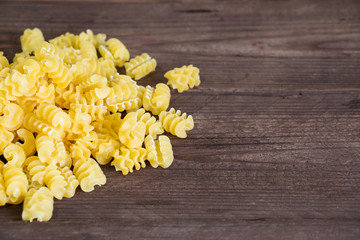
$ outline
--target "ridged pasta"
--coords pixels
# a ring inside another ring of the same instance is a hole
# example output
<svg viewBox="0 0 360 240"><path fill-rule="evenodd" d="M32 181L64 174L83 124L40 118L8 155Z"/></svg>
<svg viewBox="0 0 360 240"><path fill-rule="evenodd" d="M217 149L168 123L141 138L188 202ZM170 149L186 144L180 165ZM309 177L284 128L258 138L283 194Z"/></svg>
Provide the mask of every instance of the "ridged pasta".
<svg viewBox="0 0 360 240"><path fill-rule="evenodd" d="M43 41L38 48L37 47L34 53L35 57L38 61L49 59L47 58L57 57L60 59L62 59L63 58L62 53L59 49L59 48L49 42Z"/></svg>
<svg viewBox="0 0 360 240"><path fill-rule="evenodd" d="M37 49L41 44L44 40L45 41L44 37L40 29L36 28L32 29L26 29L21 37L20 36L21 47L23 51L23 52L30 53Z"/></svg>
<svg viewBox="0 0 360 240"><path fill-rule="evenodd" d="M39 103L51 104L55 104L55 88L54 84L50 83L50 85L46 80L42 80L38 82L38 90L36 94L35 93L36 98L36 102ZM28 112L30 111L25 110Z"/></svg>
<svg viewBox="0 0 360 240"><path fill-rule="evenodd" d="M160 113L159 118L165 131L169 132L174 135L180 138L184 138L188 137L186 131L193 129L194 125L193 117L191 115L187 116L186 112L181 115L181 111L179 110L175 111L175 110L176 109L172 108L168 111L164 111Z"/></svg>
<svg viewBox="0 0 360 240"><path fill-rule="evenodd" d="M98 48L98 50L101 56L105 59L109 59L113 61L114 61L114 58L112 54L108 48L104 45L100 45Z"/></svg>
<svg viewBox="0 0 360 240"><path fill-rule="evenodd" d="M48 136L47 135L39 134L38 134L36 138L36 147L38 154L39 158L42 162L55 165L57 163L56 159L53 158L53 154L55 151L55 147L54 140Z"/></svg>
<svg viewBox="0 0 360 240"><path fill-rule="evenodd" d="M172 163L174 158L172 148L172 144L171 146L170 140L167 136L161 135L158 140L154 140L152 136L148 135L145 139L144 143L147 151L147 159L150 163L152 167L156 168L159 166L165 168L169 167Z"/></svg>
<svg viewBox="0 0 360 240"><path fill-rule="evenodd" d="M171 96L169 87L166 84L160 83L158 84L157 84L155 89L154 89L149 86L146 87L146 90L143 96L143 108L148 111L151 111L153 115L158 115L161 111L166 111L169 105Z"/></svg>
<svg viewBox="0 0 360 240"><path fill-rule="evenodd" d="M45 185L44 178L48 164L44 162L40 161L39 157L37 156L31 156L27 158L25 162L26 169L30 180L31 180L32 184L37 186L40 187Z"/></svg>
<svg viewBox="0 0 360 240"><path fill-rule="evenodd" d="M81 189L85 192L88 192L93 191L95 186L98 185L100 186L106 183L106 178L97 162L94 159L90 158L86 160L79 159L74 162L74 167L73 171L80 184Z"/></svg>
<svg viewBox="0 0 360 240"><path fill-rule="evenodd" d="M123 43L119 40L114 38L110 38L106 43L107 43L109 50L112 53L116 66L121 67L123 66L125 62L129 60L130 55L129 52Z"/></svg>
<svg viewBox="0 0 360 240"><path fill-rule="evenodd" d="M3 51L0 51L0 70L4 69L5 68L9 67L9 62L7 58L2 54L4 54Z"/></svg>
<svg viewBox="0 0 360 240"><path fill-rule="evenodd" d="M44 178L44 182L54 196L56 198L60 200L65 196L67 183L65 180L65 177L64 177L59 169L54 165L48 165L45 171Z"/></svg>
<svg viewBox="0 0 360 240"><path fill-rule="evenodd" d="M70 146L71 158L72 156L73 162L79 161L77 160L85 161L90 158L91 154L91 151L88 146L88 142L83 140L77 140L75 143Z"/></svg>
<svg viewBox="0 0 360 240"><path fill-rule="evenodd" d="M79 183L72 171L71 171L69 167L68 168L67 166L60 169L61 173L65 180L67 184L65 187L65 190L64 197L69 198L73 197L75 194L76 189L79 185Z"/></svg>
<svg viewBox="0 0 360 240"><path fill-rule="evenodd" d="M119 103L113 104L107 104L109 111L113 113L126 111L135 110L139 109L139 108L141 105L141 101L138 97L123 101Z"/></svg>
<svg viewBox="0 0 360 240"><path fill-rule="evenodd" d="M16 131L17 135L19 138L23 143L17 142L16 144L22 147L27 157L30 156L34 155L36 151L35 142L35 138L33 134L29 131L27 129L21 128Z"/></svg>
<svg viewBox="0 0 360 240"><path fill-rule="evenodd" d="M8 103L3 109L3 111L4 115L0 117L0 125L11 131L18 129L22 124L24 116L24 112L22 108L18 105L14 103Z"/></svg>
<svg viewBox="0 0 360 240"><path fill-rule="evenodd" d="M96 49L92 42L86 41L81 41L79 46L81 55L82 58L86 59L88 58L92 58L97 59L97 54Z"/></svg>
<svg viewBox="0 0 360 240"><path fill-rule="evenodd" d="M110 59L99 58L97 66L98 68L96 72L96 73L106 77L109 78L112 76L117 74L117 70L115 65L113 61Z"/></svg>
<svg viewBox="0 0 360 240"><path fill-rule="evenodd" d="M40 189L31 188L26 195L23 206L22 218L23 220L32 222L35 219L40 222L44 221L48 221L52 217L54 200L53 199L53 195L49 189L45 187L38 188Z"/></svg>
<svg viewBox="0 0 360 240"><path fill-rule="evenodd" d="M138 111L138 120L139 120L145 123L146 127L145 135L150 135L154 138L156 138L156 136L161 134L164 132L164 128L163 130L162 126L161 122L157 121L155 117L150 114L145 112L145 109L141 108Z"/></svg>
<svg viewBox="0 0 360 240"><path fill-rule="evenodd" d="M16 205L22 203L26 195L28 187L28 182L27 177L23 171L22 167L20 167L8 163L4 165L3 170L3 174L6 190L6 194L8 198L8 203Z"/></svg>
<svg viewBox="0 0 360 240"><path fill-rule="evenodd" d="M120 103L126 100L132 99L136 97L138 92L137 91L137 87L135 82L129 77L125 75L117 75L117 76L113 78L110 82L111 90L109 95L107 99L106 98L106 103L109 105Z"/></svg>
<svg viewBox="0 0 360 240"><path fill-rule="evenodd" d="M151 72L155 71L156 66L157 64L155 59L150 57L146 52L141 55L131 59L129 62L125 63L126 74L133 78L134 80L138 80L143 77L147 75Z"/></svg>
<svg viewBox="0 0 360 240"><path fill-rule="evenodd" d="M68 48L73 47L73 40L75 37L75 35L68 32L66 33L61 35L57 37L50 40L49 39L49 43L50 43L58 47L63 48Z"/></svg>
<svg viewBox="0 0 360 240"><path fill-rule="evenodd" d="M24 119L23 124L25 128L32 132L41 133L43 133L47 135L52 138L62 138L64 134L64 133L61 128L61 126L54 127L42 120L37 117L35 113L26 113Z"/></svg>
<svg viewBox="0 0 360 240"><path fill-rule="evenodd" d="M114 159L111 163L111 165L115 167L116 171L122 171L122 175L126 175L130 172L132 173L135 166L136 171L140 169L140 167L144 168L146 166L145 162L147 153L146 149L142 148L131 149L124 147L120 147L120 153L118 149L113 155Z"/></svg>
<svg viewBox="0 0 360 240"><path fill-rule="evenodd" d="M66 112L65 112L60 108L54 105L48 104L40 104L37 108L35 112L38 117L49 122L52 126L56 128L60 128L64 130L66 130L70 129L71 125L71 119Z"/></svg>
<svg viewBox="0 0 360 240"><path fill-rule="evenodd" d="M142 111L138 111L134 112L131 112L126 115L122 121L120 126L118 135L120 140L123 144L129 148L140 148L144 140L146 130L146 126L145 123L139 120L138 116L141 112Z"/></svg>
<svg viewBox="0 0 360 240"><path fill-rule="evenodd" d="M4 158L8 161L7 164L21 168L22 168L25 162L26 156L26 155L22 147L18 145L11 143L5 149L3 154Z"/></svg>
<svg viewBox="0 0 360 240"><path fill-rule="evenodd" d="M14 134L5 128L4 129L1 125L0 127L0 154L3 154L4 149L11 143L14 138Z"/></svg>
<svg viewBox="0 0 360 240"><path fill-rule="evenodd" d="M177 91L181 93L182 92L194 87L195 86L199 86L200 84L200 79L199 72L200 72L198 68L193 66L194 65L187 65L189 66L184 66L180 68L176 68L165 73L164 77L168 79L168 83L167 84L171 86L173 89L177 89Z"/></svg>
<svg viewBox="0 0 360 240"><path fill-rule="evenodd" d="M60 58L56 56L52 56L42 60L42 63L44 67L45 72L47 72L49 76L53 83L57 84L57 87L61 88L65 88L69 85L72 80L73 77L66 65L62 62Z"/></svg>
<svg viewBox="0 0 360 240"><path fill-rule="evenodd" d="M92 119L90 115L86 112L84 111L87 110L80 107L82 106L78 105L77 107L73 107L68 113L69 117L70 117L72 122L71 129L70 131L74 134L78 134L79 135L85 132L86 133L91 131L95 128L89 124L92 122Z"/></svg>
<svg viewBox="0 0 360 240"><path fill-rule="evenodd" d="M103 103L102 101L98 101L97 103L92 103L88 104L84 102L85 103L79 104L76 103L70 104L70 109L77 109L75 108L81 109L81 112L85 112L89 114L91 116L92 120L101 121L105 120L104 119L104 117L107 112L107 108Z"/></svg>
<svg viewBox="0 0 360 240"><path fill-rule="evenodd" d="M99 164L104 165L110 162L112 156L116 150L120 148L120 143L113 138L105 134L100 133L102 134L98 134L98 139L96 147L92 150L92 154Z"/></svg>

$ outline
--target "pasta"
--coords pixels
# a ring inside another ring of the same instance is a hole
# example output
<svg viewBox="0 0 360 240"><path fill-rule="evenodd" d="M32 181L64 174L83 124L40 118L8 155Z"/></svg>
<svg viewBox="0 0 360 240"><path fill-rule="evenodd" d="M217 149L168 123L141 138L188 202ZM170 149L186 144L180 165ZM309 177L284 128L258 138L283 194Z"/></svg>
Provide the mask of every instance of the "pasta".
<svg viewBox="0 0 360 240"><path fill-rule="evenodd" d="M54 200L53 202L53 196L49 189L45 187L41 187L40 189L36 190L35 188L31 188L26 195L23 206L22 219L28 221L32 222L35 218L36 219L41 222L43 221L47 221L52 217Z"/></svg>
<svg viewBox="0 0 360 240"><path fill-rule="evenodd" d="M122 121L119 130L119 138L122 143L129 148L140 148L144 140L146 130L146 126L144 122L143 121L139 121L138 115L142 113L141 112L139 109L139 111L133 112L128 113Z"/></svg>
<svg viewBox="0 0 360 240"><path fill-rule="evenodd" d="M26 155L26 156L30 156L34 155L36 151L35 144L35 139L33 134L29 131L23 128L19 129L16 132L19 139L24 143L16 142L16 144L22 147Z"/></svg>
<svg viewBox="0 0 360 240"><path fill-rule="evenodd" d="M157 64L155 59L151 58L147 53L143 53L143 54L132 59L124 65L126 70L126 74L133 78L135 79L133 80L138 80L143 77L147 75L151 72L155 71L156 65Z"/></svg>
<svg viewBox="0 0 360 240"><path fill-rule="evenodd" d="M11 204L15 204L16 205L21 203L24 199L26 195L28 186L28 182L27 177L23 171L22 167L19 167L10 163L6 163L3 168L3 174L5 185L7 198L7 202Z"/></svg>
<svg viewBox="0 0 360 240"><path fill-rule="evenodd" d="M68 32L47 41L39 28L25 30L20 39L22 52L15 54L11 64L0 50L0 154L6 160L0 160L0 205L23 203L22 220L27 221L47 221L52 217L54 199L70 198L74 196L78 187L85 192L89 192L106 183L107 179L100 166L109 164L124 175L145 167L147 160L152 167L168 168L172 163L174 158L170 139L162 134L166 131L181 138L186 138L186 132L194 127L193 118L173 109L167 111L171 97L170 89L165 83L158 83L155 87L139 85L137 81L155 70L157 64L155 59L144 53L131 59L129 51L120 40L113 38L107 39L106 34L95 34L89 29L77 35ZM169 85L180 92L199 85L199 70L191 65L169 71L166 75ZM118 73L118 67L124 68L126 75Z"/></svg>
<svg viewBox="0 0 360 240"><path fill-rule="evenodd" d="M3 54L4 54L1 50L0 52L0 70L4 69L5 68L9 67L9 63L7 59Z"/></svg>
<svg viewBox="0 0 360 240"><path fill-rule="evenodd" d="M27 29L25 30L23 35L20 37L21 47L24 53L30 53L32 52L39 47L42 42L45 41L44 37L40 29L36 28L32 29Z"/></svg>
<svg viewBox="0 0 360 240"><path fill-rule="evenodd" d="M0 125L0 154L3 154L4 150L12 141L14 137L14 134L5 128Z"/></svg>
<svg viewBox="0 0 360 240"><path fill-rule="evenodd" d="M199 71L200 70L192 65L187 65L189 66L184 66L180 68L176 68L165 73L164 77L168 79L168 83L167 84L171 86L173 89L177 89L180 93L194 87L195 86L199 86L200 82Z"/></svg>
<svg viewBox="0 0 360 240"><path fill-rule="evenodd" d="M106 43L107 44L112 55L114 59L114 63L118 66L121 67L123 66L125 62L129 60L129 52L123 43L117 39L114 38L110 38Z"/></svg>
<svg viewBox="0 0 360 240"><path fill-rule="evenodd" d="M100 186L105 184L106 182L106 178L104 174L99 166L95 160L91 158L90 158L86 160L80 159L75 161L74 163L74 167L73 171L80 184L81 189L85 192L88 192L93 191L95 186L98 185Z"/></svg>
<svg viewBox="0 0 360 240"><path fill-rule="evenodd" d="M193 117L191 115L187 116L186 112L181 115L181 111L179 110L175 111L175 109L171 108L168 112L164 111L160 113L159 118L161 122L164 129L174 135L180 138L184 138L188 137L186 131L193 129L194 125Z"/></svg>
<svg viewBox="0 0 360 240"><path fill-rule="evenodd" d="M162 83L158 83L160 84L157 84L155 90L151 87L147 86L143 96L143 106L145 110L150 111L153 113L151 114L158 115L161 111L166 111L169 105L170 101L170 90L168 86Z"/></svg>
<svg viewBox="0 0 360 240"><path fill-rule="evenodd" d="M111 163L112 166L115 166L116 171L122 171L122 175L126 175L130 172L134 172L133 171L134 166L136 170L140 170L140 167L144 168L146 165L145 163L147 152L144 148L130 149L127 148L123 146L122 148L121 146L120 153L118 149L113 155L114 159Z"/></svg>
<svg viewBox="0 0 360 240"><path fill-rule="evenodd" d="M152 136L148 135L145 139L145 145L147 152L147 159L150 163L152 167L156 168L159 166L166 168L170 166L173 161L174 157L173 156L172 146L168 137L163 135L159 137L159 140L154 140Z"/></svg>

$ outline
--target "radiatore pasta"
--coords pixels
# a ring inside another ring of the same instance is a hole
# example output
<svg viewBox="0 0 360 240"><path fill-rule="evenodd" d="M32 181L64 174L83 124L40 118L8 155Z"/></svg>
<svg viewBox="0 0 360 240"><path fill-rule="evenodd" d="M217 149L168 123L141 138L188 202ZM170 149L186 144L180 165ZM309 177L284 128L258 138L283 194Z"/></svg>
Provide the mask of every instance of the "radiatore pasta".
<svg viewBox="0 0 360 240"><path fill-rule="evenodd" d="M25 29L20 39L22 52L15 54L12 64L0 51L0 153L6 161L0 161L0 205L23 203L22 219L28 221L47 221L52 217L54 199L70 198L74 196L78 187L85 192L89 192L106 183L106 177L100 166L109 164L124 175L145 167L147 160L152 167L168 168L174 160L173 151L169 136L163 135L165 131L180 138L187 138L187 131L193 129L194 123L192 116L174 109L167 110L170 104L171 94L170 88L165 83L158 83L155 87L139 85L136 81L148 75L155 70L157 63L147 52L130 59L130 52L120 40L113 38L107 39L106 34L94 34L90 29L78 35L67 33L46 41L40 29ZM181 92L200 84L199 69L191 65L173 69L165 74L169 86ZM126 75L118 73L118 67L124 67Z"/></svg>

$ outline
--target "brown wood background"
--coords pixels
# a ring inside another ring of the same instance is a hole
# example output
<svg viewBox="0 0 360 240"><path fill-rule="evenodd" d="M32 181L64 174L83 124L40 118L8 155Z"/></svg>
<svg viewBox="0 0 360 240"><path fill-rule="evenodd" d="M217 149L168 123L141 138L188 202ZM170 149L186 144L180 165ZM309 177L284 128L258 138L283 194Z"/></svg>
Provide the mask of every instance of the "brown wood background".
<svg viewBox="0 0 360 240"><path fill-rule="evenodd" d="M0 48L10 58L20 49L19 38L25 28L40 27L48 39L68 31L78 33L88 28L121 39L129 49L132 56L146 51L158 61L157 71L140 83L153 85L158 82L165 82L163 75L167 70L191 63L200 68L202 83L199 88L180 94L173 92L171 105L194 116L196 127L185 140L171 137L175 158L173 165L167 169L153 169L149 167L124 177L111 166L102 167L108 179L107 184L90 193L77 192L74 198L56 201L52 220L47 223L26 223L21 221L21 205L0 207L0 239L244 239L360 239L360 2L356 0L301 0L217 1L213 0L151 1L112 0L108 1L0 1Z"/></svg>

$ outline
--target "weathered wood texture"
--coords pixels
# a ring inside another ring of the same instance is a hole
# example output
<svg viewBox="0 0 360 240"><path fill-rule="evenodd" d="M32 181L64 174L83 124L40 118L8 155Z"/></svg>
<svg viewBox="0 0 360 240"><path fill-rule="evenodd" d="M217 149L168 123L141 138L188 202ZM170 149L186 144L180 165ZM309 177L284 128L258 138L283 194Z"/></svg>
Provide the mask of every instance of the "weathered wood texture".
<svg viewBox="0 0 360 240"><path fill-rule="evenodd" d="M107 184L91 193L78 192L74 198L55 202L54 216L49 223L22 223L20 206L7 206L0 208L0 239L155 239L360 239L360 2L356 0L332 1L297 0L289 1L138 1L114 0L105 2L51 1L0 1L0 48L9 57L20 50L19 37L25 28L40 27L48 39L67 31L78 33L88 28L119 38L128 46L132 55L147 52L158 60L158 71L140 83L153 85L158 82L164 82L163 74L171 68L192 63L200 68L202 83L199 88L180 94L174 92L171 102L172 106L194 115L196 128L183 140L172 138L175 161L169 169L153 169L149 167L124 177L109 166L103 168L108 178Z"/></svg>

